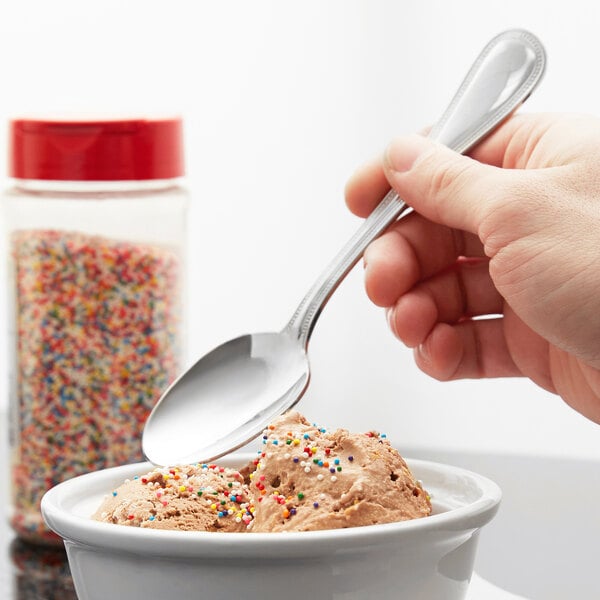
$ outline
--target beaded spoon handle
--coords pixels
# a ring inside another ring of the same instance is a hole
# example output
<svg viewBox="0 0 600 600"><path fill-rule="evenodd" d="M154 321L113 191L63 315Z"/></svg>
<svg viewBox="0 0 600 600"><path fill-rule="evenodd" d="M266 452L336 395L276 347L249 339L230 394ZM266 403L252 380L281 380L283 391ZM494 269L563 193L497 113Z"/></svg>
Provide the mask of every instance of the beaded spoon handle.
<svg viewBox="0 0 600 600"><path fill-rule="evenodd" d="M281 332L249 334L226 342L199 360L166 390L146 422L142 442L144 454L153 463L161 465L209 461L235 450L258 435L272 419L294 405L301 397L308 386L310 375L307 346L315 324L329 298L363 253L366 247L408 208L395 192L390 191L324 271L301 302L288 323ZM431 131L430 137L462 153L480 141L510 115L530 94L539 82L545 68L545 53L541 44L530 32L512 29L493 38L479 55L441 119Z"/></svg>
<svg viewBox="0 0 600 600"><path fill-rule="evenodd" d="M529 32L522 30L510 30L498 35L489 42L474 63L442 117L431 130L428 136L457 152L464 153L480 141L509 116L525 101L541 79L545 66L545 52L539 40ZM302 344L307 345L316 321L327 301L340 283L360 258L369 244L375 239L394 221L409 208L394 190L390 190L354 235L331 262L301 302L286 327L299 338Z"/></svg>

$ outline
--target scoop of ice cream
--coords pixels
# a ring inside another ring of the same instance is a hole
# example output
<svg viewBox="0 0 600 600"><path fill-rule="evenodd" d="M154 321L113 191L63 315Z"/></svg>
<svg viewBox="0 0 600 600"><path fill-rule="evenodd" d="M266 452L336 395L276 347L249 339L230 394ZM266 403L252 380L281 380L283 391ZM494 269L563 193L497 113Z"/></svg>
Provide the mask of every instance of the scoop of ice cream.
<svg viewBox="0 0 600 600"><path fill-rule="evenodd" d="M92 518L104 522L147 528L196 531L243 531L252 520L247 487L239 471L214 465L200 464L166 468L157 468L147 474L127 481L108 495Z"/></svg>
<svg viewBox="0 0 600 600"><path fill-rule="evenodd" d="M401 456L382 435L376 432L353 434L343 429L330 430L310 424L299 412L290 411L273 422L263 433L263 452L240 472L210 463L155 469L145 475L127 481L107 496L93 518L104 522L148 528L199 531L252 532L305 531L344 528L414 519L429 515L432 509L429 496L415 479Z"/></svg>
<svg viewBox="0 0 600 600"><path fill-rule="evenodd" d="M250 468L250 494L255 507L254 519L250 527L252 532L303 531L343 528L407 520L428 516L432 510L429 496L415 479L401 456L384 437L375 432L353 434L343 429L329 431L311 424L299 413L291 411L275 420L263 433L263 452Z"/></svg>

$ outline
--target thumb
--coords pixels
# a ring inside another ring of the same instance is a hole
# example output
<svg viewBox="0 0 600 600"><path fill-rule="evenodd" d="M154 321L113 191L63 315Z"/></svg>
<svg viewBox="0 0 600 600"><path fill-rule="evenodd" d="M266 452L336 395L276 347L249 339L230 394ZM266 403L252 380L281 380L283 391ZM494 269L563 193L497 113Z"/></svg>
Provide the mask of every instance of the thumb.
<svg viewBox="0 0 600 600"><path fill-rule="evenodd" d="M430 220L444 225L474 233L478 232L485 214L489 212L491 204L498 195L498 189L508 184L505 170L480 163L470 158L459 154L442 145L422 136L414 134L397 138L388 146L383 159L384 172L391 186L408 205Z"/></svg>

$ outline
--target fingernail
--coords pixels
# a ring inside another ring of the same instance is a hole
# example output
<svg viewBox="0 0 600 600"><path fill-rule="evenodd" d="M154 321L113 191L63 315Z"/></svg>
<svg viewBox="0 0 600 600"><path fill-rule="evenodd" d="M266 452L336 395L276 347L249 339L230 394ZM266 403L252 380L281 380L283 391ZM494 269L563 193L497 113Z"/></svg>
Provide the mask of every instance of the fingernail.
<svg viewBox="0 0 600 600"><path fill-rule="evenodd" d="M412 135L400 137L392 141L385 152L384 159L390 169L397 172L402 172L409 171L413 166L416 160L427 150L431 147L431 141L420 135L414 134Z"/></svg>
<svg viewBox="0 0 600 600"><path fill-rule="evenodd" d="M363 254L363 266L365 270L368 268L369 264L369 256L371 252L371 247L369 244L365 250Z"/></svg>
<svg viewBox="0 0 600 600"><path fill-rule="evenodd" d="M425 342L420 344L416 347L414 351L416 355L420 358L423 363L428 364L429 364L430 360L430 356L427 348Z"/></svg>
<svg viewBox="0 0 600 600"><path fill-rule="evenodd" d="M395 323L394 312L392 307L390 307L385 309L386 319L389 327L394 336L397 337L397 331L396 333Z"/></svg>

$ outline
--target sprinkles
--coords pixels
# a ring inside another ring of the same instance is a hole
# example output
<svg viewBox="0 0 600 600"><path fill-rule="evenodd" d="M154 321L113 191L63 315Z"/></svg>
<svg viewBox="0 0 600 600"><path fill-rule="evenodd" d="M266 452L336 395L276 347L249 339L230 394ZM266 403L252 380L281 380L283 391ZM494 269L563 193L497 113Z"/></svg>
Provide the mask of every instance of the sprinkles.
<svg viewBox="0 0 600 600"><path fill-rule="evenodd" d="M344 460L350 466L355 460L354 454L344 455L340 453L341 449L333 439L325 436L327 430L313 425L317 433L302 431L288 431L282 434L277 428L270 427L264 431L264 442L275 446L284 444L290 447L290 451L280 454L269 454L267 461L273 459L278 462L257 465L257 469L266 467L268 473L271 469L271 464L278 465L280 460L289 461L303 470L302 477L307 479L298 478L298 481L309 481L314 476L314 486L324 486L324 491L309 499L312 510L332 510L327 506L338 497L343 502L356 505L360 500L347 492L349 488L344 485L340 488L340 477L344 470ZM306 498L305 492L296 492L295 499L298 505L294 505L294 494L286 497L282 490L286 488L287 484L281 489L274 489L272 497L279 505L283 505L282 513L284 523L291 523ZM382 443L386 439L386 435L371 431L364 434ZM260 492L265 494L268 487L264 473L261 477L263 490ZM362 493L362 483L356 487L357 492ZM279 475L276 475L277 486L281 485ZM314 494L315 489L310 485L310 495ZM293 470L285 477L293 477ZM286 468L282 466L282 472L287 472ZM308 426L300 424L301 429ZM305 444L301 444L301 440L305 440ZM336 487L329 487L336 483ZM277 466L275 472L279 472ZM301 447L294 451L297 446Z"/></svg>
<svg viewBox="0 0 600 600"><path fill-rule="evenodd" d="M168 528L179 528L177 519L181 518L181 528L211 531L300 531L326 528L351 527L364 524L371 508L364 500L373 497L373 502L389 511L389 519L405 519L403 500L408 494L413 503L414 518L429 514L431 507L428 497L418 482L412 483L402 475L389 478L389 467L395 473L394 457L388 451L393 450L380 434L372 431L366 434L373 442L339 429L329 435L320 428L310 426L300 419L288 432L291 423L283 421L287 428L269 426L263 433L263 441L273 451L263 452L243 469L244 477L238 472L232 477L230 470L213 464L159 469L141 478L135 478L129 485L144 485L164 503L164 510L157 506L156 499L146 502L142 495L138 506L142 514L138 514L127 492L121 501L120 523L143 527L166 527L159 523L152 525L152 521L170 521ZM294 440L303 439L307 434L310 439L309 445L294 445ZM362 468L377 467L363 478ZM200 481L203 472L214 479ZM111 509L103 507L103 520ZM149 517L148 512L156 514L156 520ZM380 480L376 478L378 472L383 474ZM347 451L355 451L355 456Z"/></svg>
<svg viewBox="0 0 600 600"><path fill-rule="evenodd" d="M205 523L207 531L240 531L248 527L252 522L254 509L247 486L238 471L210 465L201 465L195 464L173 469L156 468L144 477L125 482L121 502L116 502L109 499L97 512L94 518L124 525L142 527L163 528L165 522L189 529L188 510L197 515L205 515L197 521L202 524L202 518L209 517ZM135 498L139 501L132 504L131 498ZM139 506L139 513L134 509Z"/></svg>
<svg viewBox="0 0 600 600"><path fill-rule="evenodd" d="M156 399L177 374L179 357L178 331L180 315L179 289L180 261L175 252L155 246L135 244L72 232L49 230L31 230L12 233L11 248L14 265L16 330L15 437L12 468L14 513L12 524L18 534L29 539L58 540L43 523L39 508L41 498L47 489L64 480L85 472L141 460L140 437L144 422Z"/></svg>
<svg viewBox="0 0 600 600"><path fill-rule="evenodd" d="M344 437L339 440L335 433L329 435L326 429L315 424L309 425L301 417L297 422L290 421L282 423L285 428L269 426L263 431L263 442L272 450L265 456L263 452L261 460L256 466L254 482L261 472L259 485L253 482L254 494L267 495L269 502L262 504L258 515L259 522L253 521L253 529L257 531L270 531L272 526L286 530L303 530L304 522L294 525L295 515L305 515L309 507L312 515L316 511L323 511L323 518L328 520L328 515L340 512L339 503L344 507L354 506L362 501L356 494L363 494L362 484L356 478L355 456L347 451L355 446L346 444ZM370 430L364 434L382 444L386 436ZM302 491L297 491L296 486L301 485L305 486ZM259 496L256 500L257 506L263 498ZM275 450L277 446L284 448L282 452Z"/></svg>

